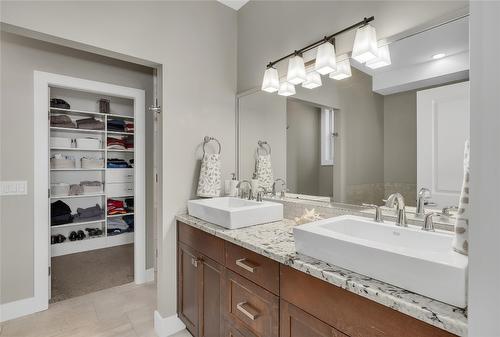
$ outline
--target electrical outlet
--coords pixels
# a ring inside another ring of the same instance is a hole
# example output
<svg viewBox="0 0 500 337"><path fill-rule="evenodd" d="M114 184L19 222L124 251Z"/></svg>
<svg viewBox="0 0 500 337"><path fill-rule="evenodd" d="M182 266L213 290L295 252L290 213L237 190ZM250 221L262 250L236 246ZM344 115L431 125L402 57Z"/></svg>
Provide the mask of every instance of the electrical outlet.
<svg viewBox="0 0 500 337"><path fill-rule="evenodd" d="M1 181L0 184L0 195L2 196L15 195L27 195L27 181Z"/></svg>

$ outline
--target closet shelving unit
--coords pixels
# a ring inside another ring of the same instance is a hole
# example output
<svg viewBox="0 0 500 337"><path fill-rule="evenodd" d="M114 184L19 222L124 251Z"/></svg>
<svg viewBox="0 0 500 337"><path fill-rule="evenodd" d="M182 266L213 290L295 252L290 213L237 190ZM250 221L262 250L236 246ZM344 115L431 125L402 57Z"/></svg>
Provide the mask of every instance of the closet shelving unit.
<svg viewBox="0 0 500 337"><path fill-rule="evenodd" d="M81 222L72 222L60 225L50 226L50 235L63 234L66 238L66 242L51 244L52 257L126 244L134 242L134 232L124 232L120 234L107 235L108 221L128 215L136 217L132 211L125 214L108 215L107 200L112 199L124 200L130 198L136 199L134 188L135 168L107 168L107 160L111 158L130 160L136 158L136 149L108 149L107 142L107 137L133 137L135 142L135 132L128 132L108 131L108 120L117 119L135 123L133 101L117 97L101 96L91 93L74 90L57 88L49 88L50 98L62 98L71 105L71 109L54 108L49 106L49 117L53 115L67 115L74 121L80 119L92 117L104 123L104 130L98 130L58 127L49 126L49 137L62 137L71 139L82 138L92 138L101 140L101 149L92 149L69 147L50 147L49 141L49 153L51 158L55 153L75 158L76 168L49 168L49 187L56 183L78 184L82 181L89 180L96 180L101 182L104 188L102 193L71 195L53 195L49 189L49 204L61 200L70 206L73 215L79 207L85 208L99 204L106 214L100 220ZM80 168L80 160L83 156L104 159L104 168ZM97 111L98 101L102 97L110 100L111 113L103 113L92 111L93 106ZM69 233L83 229L86 235L85 240L69 241ZM86 228L100 228L104 233L100 236L89 237ZM83 107L91 109L74 109L74 107Z"/></svg>

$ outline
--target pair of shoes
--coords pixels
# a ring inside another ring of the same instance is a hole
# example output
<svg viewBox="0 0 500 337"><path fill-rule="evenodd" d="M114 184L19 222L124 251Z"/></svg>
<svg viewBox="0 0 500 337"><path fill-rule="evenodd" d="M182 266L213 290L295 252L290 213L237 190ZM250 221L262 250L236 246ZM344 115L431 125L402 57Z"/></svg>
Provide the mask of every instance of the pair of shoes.
<svg viewBox="0 0 500 337"><path fill-rule="evenodd" d="M66 239L66 237L64 235L60 234L56 235L52 235L51 238L51 244L55 244L64 242Z"/></svg>
<svg viewBox="0 0 500 337"><path fill-rule="evenodd" d="M104 233L103 232L102 229L98 228L88 228L84 229L88 232L89 237L100 236Z"/></svg>
<svg viewBox="0 0 500 337"><path fill-rule="evenodd" d="M71 241L82 240L86 238L86 237L85 233L81 230L78 230L78 232L72 231L69 236L69 240Z"/></svg>

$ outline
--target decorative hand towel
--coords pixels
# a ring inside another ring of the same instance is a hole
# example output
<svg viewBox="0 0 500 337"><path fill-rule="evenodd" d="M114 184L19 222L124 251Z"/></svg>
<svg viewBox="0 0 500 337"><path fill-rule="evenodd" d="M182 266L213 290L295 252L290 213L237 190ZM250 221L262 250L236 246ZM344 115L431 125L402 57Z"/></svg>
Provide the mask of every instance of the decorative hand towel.
<svg viewBox="0 0 500 337"><path fill-rule="evenodd" d="M221 167L220 154L209 154L205 153L202 160L200 173L197 192L197 196L202 197L219 197L221 192Z"/></svg>
<svg viewBox="0 0 500 337"><path fill-rule="evenodd" d="M261 187L265 188L267 191L271 191L274 180L272 168L271 157L269 153L265 155L258 155L256 163L256 170L257 178Z"/></svg>
<svg viewBox="0 0 500 337"><path fill-rule="evenodd" d="M459 203L459 209L456 217L455 230L455 237L453 241L453 249L461 254L468 255L468 243L469 211L469 191L470 169L469 161L470 155L470 141L466 139L464 154L464 174L462 188Z"/></svg>

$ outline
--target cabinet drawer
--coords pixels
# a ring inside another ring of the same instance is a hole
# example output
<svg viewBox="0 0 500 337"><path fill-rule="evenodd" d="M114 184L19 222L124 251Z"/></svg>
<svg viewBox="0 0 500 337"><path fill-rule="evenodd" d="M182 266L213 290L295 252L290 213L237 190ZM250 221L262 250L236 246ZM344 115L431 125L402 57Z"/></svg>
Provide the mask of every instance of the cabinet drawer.
<svg viewBox="0 0 500 337"><path fill-rule="evenodd" d="M118 197L133 196L134 194L134 184L132 183L107 183L106 186L106 192L109 198L110 197Z"/></svg>
<svg viewBox="0 0 500 337"><path fill-rule="evenodd" d="M190 226L180 222L178 222L178 240L191 247L195 249L204 255L208 257L221 264L225 263L224 262L224 241L221 239L212 235Z"/></svg>
<svg viewBox="0 0 500 337"><path fill-rule="evenodd" d="M257 336L252 333L248 330L248 329L241 325L238 325L233 322L230 322L226 320L224 322L223 333L223 337L255 337Z"/></svg>
<svg viewBox="0 0 500 337"><path fill-rule="evenodd" d="M255 335L261 337L277 337L279 329L279 301L278 297L250 281L227 269L226 268L224 306L223 310L227 319L246 328Z"/></svg>
<svg viewBox="0 0 500 337"><path fill-rule="evenodd" d="M245 277L266 289L277 295L279 294L279 263L268 258L228 242L225 243L225 255L226 267Z"/></svg>
<svg viewBox="0 0 500 337"><path fill-rule="evenodd" d="M106 170L106 182L109 183L115 183L120 182L118 183L127 182L133 182L134 180L134 169L132 168L125 168L123 169L110 169Z"/></svg>

